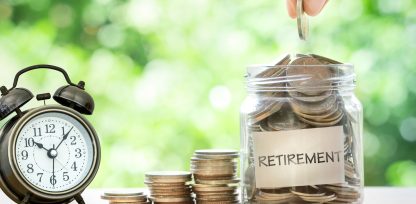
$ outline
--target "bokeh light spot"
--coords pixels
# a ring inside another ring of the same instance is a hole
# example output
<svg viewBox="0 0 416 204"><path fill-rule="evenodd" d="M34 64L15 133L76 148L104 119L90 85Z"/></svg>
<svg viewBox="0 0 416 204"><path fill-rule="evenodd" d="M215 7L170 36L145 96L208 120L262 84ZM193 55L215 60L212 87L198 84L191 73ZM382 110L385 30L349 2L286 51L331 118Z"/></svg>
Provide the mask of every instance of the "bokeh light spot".
<svg viewBox="0 0 416 204"><path fill-rule="evenodd" d="M380 142L378 138L374 135L368 132L364 132L364 147L365 157L372 157L376 156L380 148Z"/></svg>
<svg viewBox="0 0 416 204"><path fill-rule="evenodd" d="M118 47L124 43L124 37L125 39L124 33L121 27L119 26L114 24L110 24L110 25L103 26L98 32L98 39L101 44L107 47L112 48Z"/></svg>
<svg viewBox="0 0 416 204"><path fill-rule="evenodd" d="M65 4L57 4L51 9L50 14L53 24L58 27L63 28L70 26L73 22L73 11L71 7Z"/></svg>
<svg viewBox="0 0 416 204"><path fill-rule="evenodd" d="M410 142L415 142L416 140L416 118L414 117L409 117L402 121L400 125L400 132L403 139Z"/></svg>
<svg viewBox="0 0 416 204"><path fill-rule="evenodd" d="M210 90L209 98L212 106L217 109L223 110L227 108L230 104L231 100L231 94L228 88L224 86L217 86Z"/></svg>
<svg viewBox="0 0 416 204"><path fill-rule="evenodd" d="M416 163L412 161L398 161L389 166L386 173L386 177L389 183L389 184L393 185L402 186L415 186L416 184Z"/></svg>

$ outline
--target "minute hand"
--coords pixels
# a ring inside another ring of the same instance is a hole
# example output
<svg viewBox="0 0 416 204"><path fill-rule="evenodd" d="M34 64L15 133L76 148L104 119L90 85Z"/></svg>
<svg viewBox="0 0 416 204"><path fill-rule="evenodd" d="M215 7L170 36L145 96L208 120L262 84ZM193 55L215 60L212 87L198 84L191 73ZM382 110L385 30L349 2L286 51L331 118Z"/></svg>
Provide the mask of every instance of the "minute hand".
<svg viewBox="0 0 416 204"><path fill-rule="evenodd" d="M65 134L64 134L62 139L58 145L55 149L56 151L58 149L63 142L64 141L67 139L69 134L73 128L72 126L71 129Z"/></svg>

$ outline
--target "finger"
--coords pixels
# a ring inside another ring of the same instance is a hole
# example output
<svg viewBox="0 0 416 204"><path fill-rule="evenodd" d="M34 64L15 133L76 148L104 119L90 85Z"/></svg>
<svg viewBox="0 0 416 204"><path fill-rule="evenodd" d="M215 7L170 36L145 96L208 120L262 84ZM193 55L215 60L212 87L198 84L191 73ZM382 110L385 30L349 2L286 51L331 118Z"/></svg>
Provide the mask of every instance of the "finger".
<svg viewBox="0 0 416 204"><path fill-rule="evenodd" d="M287 7L288 13L291 18L296 18L296 0L287 0Z"/></svg>
<svg viewBox="0 0 416 204"><path fill-rule="evenodd" d="M304 0L304 6L303 4L304 10L307 14L311 16L315 16L318 15L326 4L327 2L327 0Z"/></svg>

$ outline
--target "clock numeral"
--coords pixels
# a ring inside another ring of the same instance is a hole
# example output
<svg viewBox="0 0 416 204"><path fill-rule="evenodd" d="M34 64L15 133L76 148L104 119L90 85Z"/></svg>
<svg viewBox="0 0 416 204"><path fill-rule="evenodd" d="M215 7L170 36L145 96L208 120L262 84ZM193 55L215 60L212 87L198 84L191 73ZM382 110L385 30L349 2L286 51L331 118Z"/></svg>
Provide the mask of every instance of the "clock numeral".
<svg viewBox="0 0 416 204"><path fill-rule="evenodd" d="M42 136L41 133L41 128L33 128L34 132L34 137Z"/></svg>
<svg viewBox="0 0 416 204"><path fill-rule="evenodd" d="M55 125L53 124L47 124L45 125L46 129L46 133L55 133Z"/></svg>
<svg viewBox="0 0 416 204"><path fill-rule="evenodd" d="M42 181L43 173L37 173L37 175L39 178L39 182L41 182Z"/></svg>
<svg viewBox="0 0 416 204"><path fill-rule="evenodd" d="M34 140L33 138L25 138L25 147L33 147L35 145Z"/></svg>
<svg viewBox="0 0 416 204"><path fill-rule="evenodd" d="M27 160L28 158L28 152L25 150L23 150L21 154L22 156L22 160Z"/></svg>
<svg viewBox="0 0 416 204"><path fill-rule="evenodd" d="M55 174L54 176L53 174L50 178L50 183L53 185L55 185L57 182Z"/></svg>
<svg viewBox="0 0 416 204"><path fill-rule="evenodd" d="M34 172L33 165L34 164L28 164L27 167L28 168L27 171L29 173L33 173Z"/></svg>
<svg viewBox="0 0 416 204"><path fill-rule="evenodd" d="M71 164L71 168L73 171L77 171L77 167L76 162L73 162L72 166Z"/></svg>
<svg viewBox="0 0 416 204"><path fill-rule="evenodd" d="M68 172L63 172L63 179L64 181L68 181L69 179L69 177Z"/></svg>
<svg viewBox="0 0 416 204"><path fill-rule="evenodd" d="M71 136L70 139L71 141L72 139L71 144L72 145L76 145L77 144L76 141L76 137L75 136Z"/></svg>
<svg viewBox="0 0 416 204"><path fill-rule="evenodd" d="M81 150L82 149L79 148L75 149L76 154L77 153L75 156L76 158L80 158L82 155Z"/></svg>

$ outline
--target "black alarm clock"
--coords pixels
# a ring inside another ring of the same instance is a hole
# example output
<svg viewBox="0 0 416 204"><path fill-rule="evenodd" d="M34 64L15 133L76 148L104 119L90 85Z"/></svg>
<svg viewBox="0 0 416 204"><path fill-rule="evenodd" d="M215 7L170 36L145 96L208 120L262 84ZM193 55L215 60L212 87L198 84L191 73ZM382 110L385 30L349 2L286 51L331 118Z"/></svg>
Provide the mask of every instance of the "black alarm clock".
<svg viewBox="0 0 416 204"><path fill-rule="evenodd" d="M4 119L11 114L16 113L0 130L0 186L7 196L17 203L28 204L44 204L69 203L75 199L78 203L85 203L80 195L94 178L98 170L100 162L100 145L96 132L93 127L82 114L91 115L94 109L94 100L84 89L85 83L82 81L77 84L72 83L64 69L51 65L34 65L21 70L16 74L12 88L1 87L0 110L0 120ZM19 76L34 69L49 69L61 72L65 78L67 85L59 87L52 97L60 105L45 105L45 100L50 99L52 94L46 93L36 95L37 100L44 101L43 106L23 111L20 109L35 96L27 89L17 87Z"/></svg>

